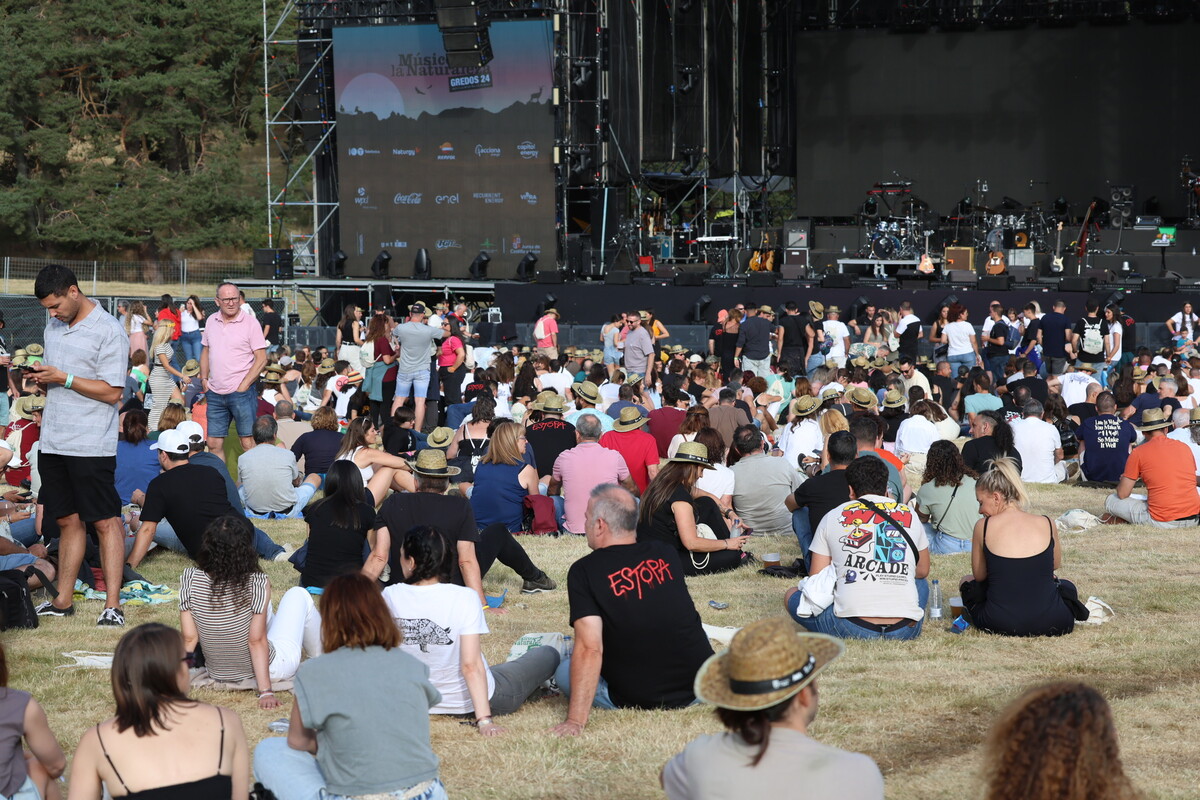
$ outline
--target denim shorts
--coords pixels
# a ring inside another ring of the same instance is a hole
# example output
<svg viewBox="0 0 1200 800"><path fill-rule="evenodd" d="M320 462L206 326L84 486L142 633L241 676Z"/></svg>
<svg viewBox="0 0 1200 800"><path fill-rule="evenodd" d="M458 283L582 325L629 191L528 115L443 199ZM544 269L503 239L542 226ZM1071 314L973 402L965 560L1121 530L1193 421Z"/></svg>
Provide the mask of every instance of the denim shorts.
<svg viewBox="0 0 1200 800"><path fill-rule="evenodd" d="M257 394L252 387L243 392L235 392L227 394L220 394L210 390L206 393L207 405L207 420L209 437L224 438L227 434L231 420L236 424L238 437L251 437L257 410Z"/></svg>
<svg viewBox="0 0 1200 800"><path fill-rule="evenodd" d="M28 553L15 553L8 555L0 556L0 571L7 570L18 569L35 563L37 557Z"/></svg>
<svg viewBox="0 0 1200 800"><path fill-rule="evenodd" d="M430 376L428 368L416 373L398 373L394 397L405 397L414 396L420 398L426 398L430 382Z"/></svg>

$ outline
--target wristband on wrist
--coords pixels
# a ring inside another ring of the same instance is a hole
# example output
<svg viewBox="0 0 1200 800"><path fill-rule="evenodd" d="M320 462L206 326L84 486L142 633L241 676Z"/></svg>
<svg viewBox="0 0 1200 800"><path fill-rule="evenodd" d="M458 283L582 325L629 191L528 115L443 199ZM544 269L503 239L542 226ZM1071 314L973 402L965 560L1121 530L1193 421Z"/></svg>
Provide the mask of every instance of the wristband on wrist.
<svg viewBox="0 0 1200 800"><path fill-rule="evenodd" d="M266 696L274 696L275 693L271 690L264 691L258 692L258 699L261 699Z"/></svg>
<svg viewBox="0 0 1200 800"><path fill-rule="evenodd" d="M64 384L64 388L71 389L74 378L74 374L68 374Z"/></svg>
<svg viewBox="0 0 1200 800"><path fill-rule="evenodd" d="M493 724L491 716L487 716L476 720L476 726L479 727L485 725L489 725Z"/></svg>

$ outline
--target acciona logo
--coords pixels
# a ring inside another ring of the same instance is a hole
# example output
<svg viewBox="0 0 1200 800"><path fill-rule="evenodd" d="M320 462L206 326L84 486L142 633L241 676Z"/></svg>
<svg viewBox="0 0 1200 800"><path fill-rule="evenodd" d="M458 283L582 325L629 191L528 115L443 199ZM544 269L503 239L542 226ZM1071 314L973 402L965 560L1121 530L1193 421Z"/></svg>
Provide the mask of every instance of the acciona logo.
<svg viewBox="0 0 1200 800"><path fill-rule="evenodd" d="M421 205L423 198L423 193L415 192L405 194L403 193L397 193L394 197L393 202L397 205Z"/></svg>
<svg viewBox="0 0 1200 800"><path fill-rule="evenodd" d="M527 192L525 192L520 195L520 199L524 200L531 205L537 205L538 201L538 195Z"/></svg>
<svg viewBox="0 0 1200 800"><path fill-rule="evenodd" d="M501 153L500 149L496 147L488 147L477 144L475 147L475 153L477 157L483 157L488 156L496 158L500 157Z"/></svg>
<svg viewBox="0 0 1200 800"><path fill-rule="evenodd" d="M527 160L536 158L540 155L537 146L532 142L527 140L517 145L517 149L523 159Z"/></svg>

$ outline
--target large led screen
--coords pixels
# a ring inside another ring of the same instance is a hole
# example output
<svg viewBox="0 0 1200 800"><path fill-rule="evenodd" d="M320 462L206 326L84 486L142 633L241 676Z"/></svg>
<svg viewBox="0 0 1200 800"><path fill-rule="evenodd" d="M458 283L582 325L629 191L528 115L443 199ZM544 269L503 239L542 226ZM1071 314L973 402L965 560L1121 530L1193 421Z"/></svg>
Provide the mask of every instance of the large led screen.
<svg viewBox="0 0 1200 800"><path fill-rule="evenodd" d="M436 278L465 277L471 260L482 250L492 255L491 277L505 277L525 253L553 255L555 235L552 84L552 27L548 20L493 22L489 31L495 58L482 68L466 69L448 67L441 34L435 25L335 28L333 40L337 125L341 242L351 274L362 274L382 248L392 255L391 275L405 276L419 247L429 249Z"/></svg>

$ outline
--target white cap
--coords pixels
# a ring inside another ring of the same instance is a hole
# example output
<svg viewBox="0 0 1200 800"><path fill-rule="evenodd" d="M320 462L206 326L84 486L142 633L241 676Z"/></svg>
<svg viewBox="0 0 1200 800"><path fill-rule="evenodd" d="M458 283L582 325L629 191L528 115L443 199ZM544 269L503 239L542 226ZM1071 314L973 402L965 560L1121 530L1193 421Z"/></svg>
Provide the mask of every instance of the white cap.
<svg viewBox="0 0 1200 800"><path fill-rule="evenodd" d="M197 422L189 420L179 423L174 430L184 434L192 443L202 442L204 438L204 431L201 425Z"/></svg>
<svg viewBox="0 0 1200 800"><path fill-rule="evenodd" d="M704 360L699 354L693 354L688 359L690 363L698 363Z"/></svg>
<svg viewBox="0 0 1200 800"><path fill-rule="evenodd" d="M157 441L151 445L151 449L159 450L167 453L178 454L185 454L190 453L191 445L189 438L186 434L177 429L170 429L161 432Z"/></svg>

